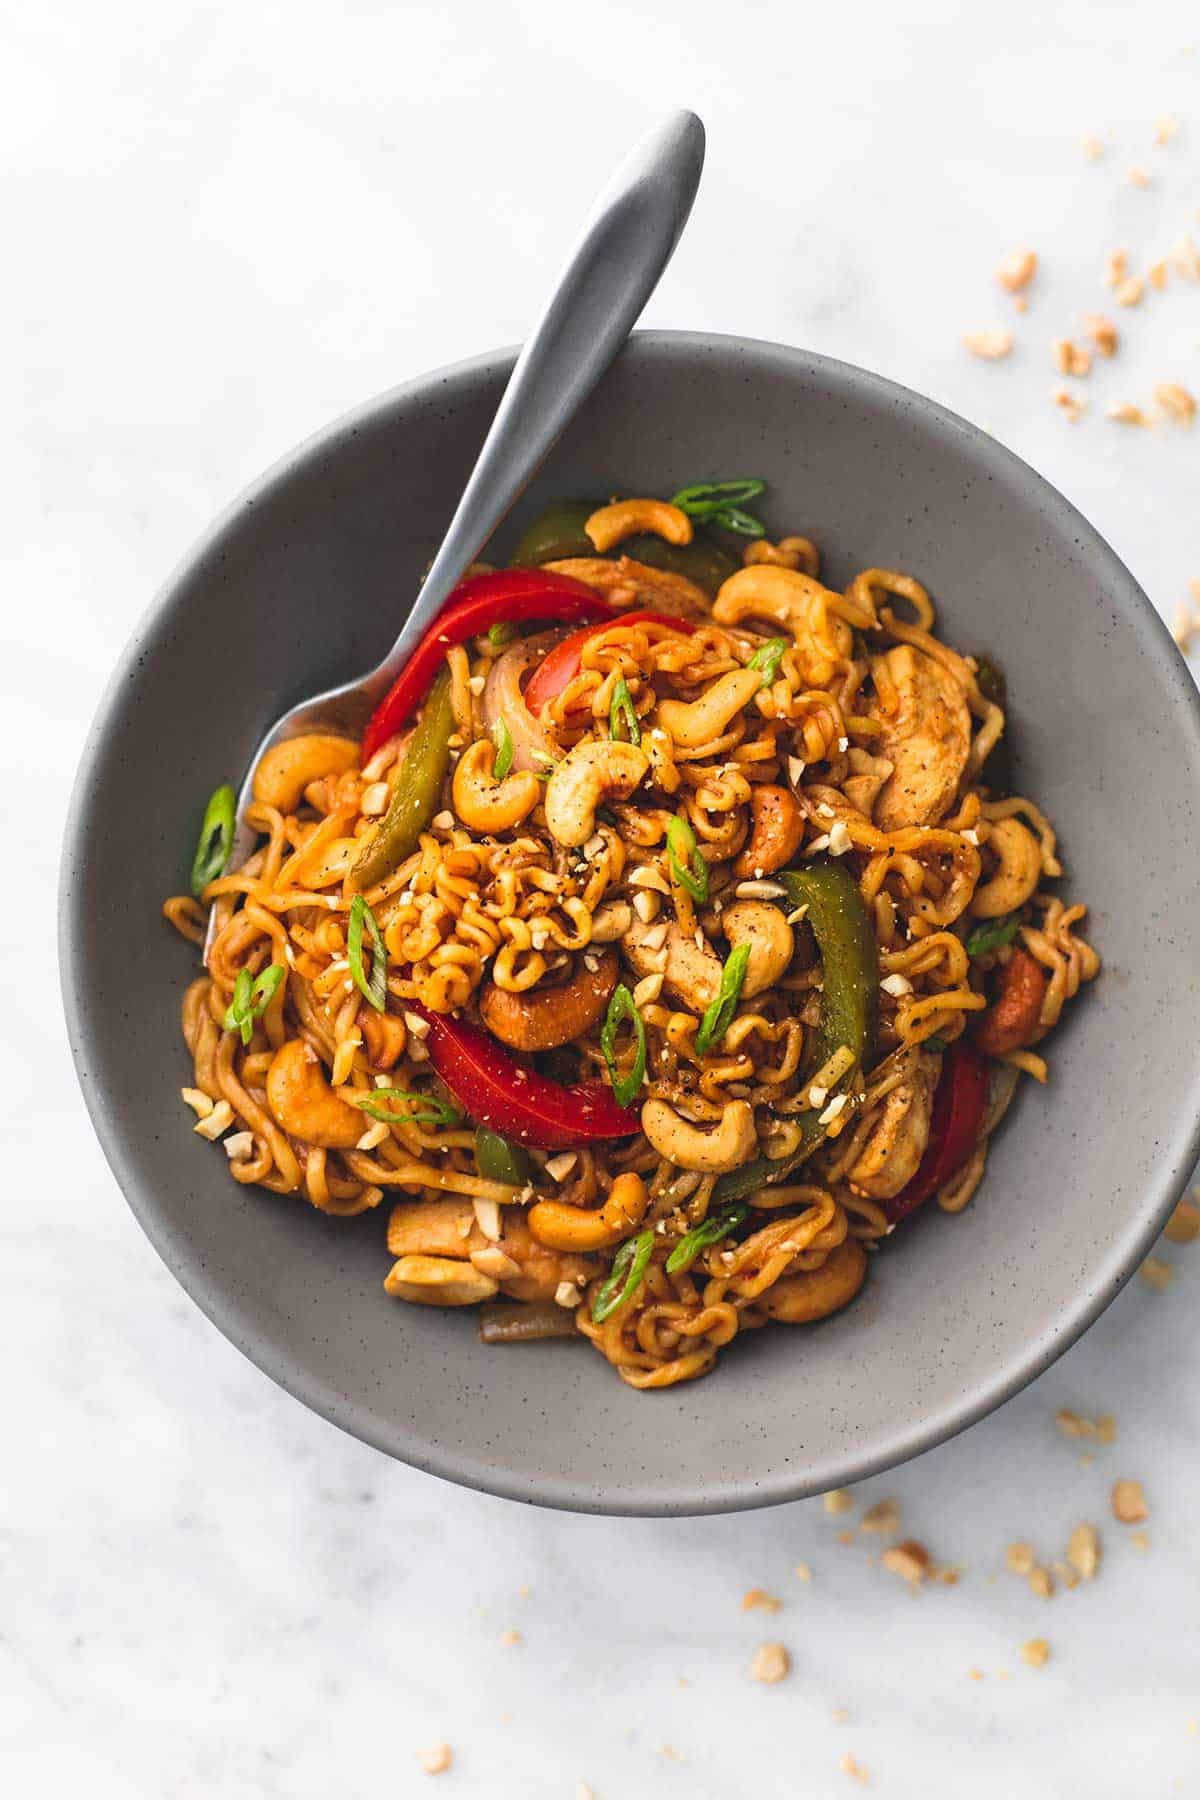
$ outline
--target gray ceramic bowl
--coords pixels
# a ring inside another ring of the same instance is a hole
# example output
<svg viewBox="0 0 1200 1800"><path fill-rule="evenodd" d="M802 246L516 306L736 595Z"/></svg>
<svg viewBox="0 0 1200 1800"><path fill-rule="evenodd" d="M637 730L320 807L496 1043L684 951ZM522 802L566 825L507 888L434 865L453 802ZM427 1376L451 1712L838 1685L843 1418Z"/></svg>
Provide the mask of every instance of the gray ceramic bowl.
<svg viewBox="0 0 1200 1800"><path fill-rule="evenodd" d="M339 1223L290 1200L235 1187L220 1152L193 1135L177 1092L190 1073L176 1018L194 957L158 916L163 895L181 888L203 799L220 781L238 779L265 723L295 699L368 668L387 646L463 484L512 362L504 352L417 379L330 427L277 466L233 506L188 558L137 631L104 698L80 772L67 834L61 916L65 998L81 1083L104 1149L136 1215L170 1268L223 1333L287 1389L335 1423L418 1467L507 1496L585 1510L670 1514L742 1508L811 1494L898 1463L981 1417L1041 1371L1093 1321L1145 1254L1197 1156L1200 1061L1193 988L1200 959L1193 806L1200 789L1200 707L1186 666L1130 574L1069 504L999 444L928 401L854 368L769 344L685 334L635 337L528 497L671 490L682 481L750 472L769 479L769 522L815 533L834 584L873 563L910 570L930 586L952 643L993 652L1007 668L1023 782L1059 826L1071 893L1086 898L1106 972L1053 1039L1049 1088L1026 1087L994 1150L985 1187L964 1216L917 1216L876 1259L864 1298L820 1328L762 1330L734 1346L707 1380L656 1394L633 1393L585 1343L484 1349L471 1314L410 1309L385 1297L384 1213Z"/></svg>

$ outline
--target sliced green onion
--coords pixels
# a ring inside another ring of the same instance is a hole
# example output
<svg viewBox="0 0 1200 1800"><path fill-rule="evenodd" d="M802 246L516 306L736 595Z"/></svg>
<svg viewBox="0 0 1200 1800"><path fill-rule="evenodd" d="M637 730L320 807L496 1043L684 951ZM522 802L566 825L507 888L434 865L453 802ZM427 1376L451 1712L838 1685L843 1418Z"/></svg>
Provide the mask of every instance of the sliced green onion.
<svg viewBox="0 0 1200 1800"><path fill-rule="evenodd" d="M678 1241L666 1261L666 1273L672 1274L687 1271L701 1251L724 1237L742 1223L750 1211L748 1202L737 1201L707 1218Z"/></svg>
<svg viewBox="0 0 1200 1800"><path fill-rule="evenodd" d="M356 894L351 904L347 937L347 955L353 980L366 1000L380 1012L385 1011L387 994L387 952L378 923L372 910L361 894ZM372 950L372 964L370 978L365 973L363 957L363 941L364 927L369 937Z"/></svg>
<svg viewBox="0 0 1200 1800"><path fill-rule="evenodd" d="M284 979L286 971L283 964L272 963L254 978L246 968L241 969L236 977L230 1003L224 1016L224 1028L230 1030L239 1030L244 1045L250 1045L254 1024L262 1015Z"/></svg>
<svg viewBox="0 0 1200 1800"><path fill-rule="evenodd" d="M739 507L727 507L715 516L715 521L727 530L747 537L758 538L765 536L765 526L756 516Z"/></svg>
<svg viewBox="0 0 1200 1800"><path fill-rule="evenodd" d="M393 1087L379 1087L362 1094L345 1095L368 1116L378 1121L388 1123L410 1123L419 1125L449 1127L461 1122L464 1116L459 1109L437 1096ZM381 1103L388 1100L400 1100L411 1110L401 1113L389 1109Z"/></svg>
<svg viewBox="0 0 1200 1800"><path fill-rule="evenodd" d="M772 639L760 647L751 658L748 667L762 671L763 686L770 686L775 680L783 654L790 646L790 639L781 636Z"/></svg>
<svg viewBox="0 0 1200 1800"><path fill-rule="evenodd" d="M617 1251L608 1276L597 1291L592 1306L592 1320L600 1324L632 1295L641 1283L653 1252L655 1237L653 1230L646 1230L623 1243Z"/></svg>
<svg viewBox="0 0 1200 1800"><path fill-rule="evenodd" d="M966 949L971 958L980 957L1011 943L1015 937L1020 925L1019 915L1015 913L979 927L969 935L966 941Z"/></svg>
<svg viewBox="0 0 1200 1800"><path fill-rule="evenodd" d="M765 536L765 527L755 516L744 510L744 502L755 499L765 491L766 482L755 477L686 487L673 496L671 503L693 518L708 521L738 534L753 537Z"/></svg>
<svg viewBox="0 0 1200 1800"><path fill-rule="evenodd" d="M632 744L636 746L641 744L641 729L631 692L625 677L621 676L614 686L610 708L609 737L615 740L624 736Z"/></svg>
<svg viewBox="0 0 1200 1800"><path fill-rule="evenodd" d="M505 719L501 716L497 719L493 733L497 749L493 770L493 778L497 781L503 780L511 770L514 754L514 747L511 732Z"/></svg>
<svg viewBox="0 0 1200 1800"><path fill-rule="evenodd" d="M666 836L669 866L673 877L679 886L685 890L696 904L704 904L708 898L709 886L708 865L699 850L695 834L687 819L675 815L668 823Z"/></svg>
<svg viewBox="0 0 1200 1800"><path fill-rule="evenodd" d="M628 1106L643 1084L647 1061L646 1031L644 1022L630 990L623 982L614 989L600 1036L601 1049L609 1070L614 1097L620 1106ZM615 1051L617 1030L626 1019L632 1023L636 1047L634 1061L629 1073L624 1076L619 1075Z"/></svg>
<svg viewBox="0 0 1200 1800"><path fill-rule="evenodd" d="M204 887L224 873L231 854L235 825L236 799L232 786L224 785L215 790L207 802L191 870L191 888L194 896L199 897Z"/></svg>
<svg viewBox="0 0 1200 1800"><path fill-rule="evenodd" d="M510 642L514 635L514 625L508 621L497 621L490 626L486 634L489 643L496 648L501 648Z"/></svg>
<svg viewBox="0 0 1200 1800"><path fill-rule="evenodd" d="M695 1046L697 1054L702 1055L714 1044L719 1042L730 1025L740 997L751 949L750 942L743 942L732 951L724 966L718 995L705 1011L696 1035Z"/></svg>

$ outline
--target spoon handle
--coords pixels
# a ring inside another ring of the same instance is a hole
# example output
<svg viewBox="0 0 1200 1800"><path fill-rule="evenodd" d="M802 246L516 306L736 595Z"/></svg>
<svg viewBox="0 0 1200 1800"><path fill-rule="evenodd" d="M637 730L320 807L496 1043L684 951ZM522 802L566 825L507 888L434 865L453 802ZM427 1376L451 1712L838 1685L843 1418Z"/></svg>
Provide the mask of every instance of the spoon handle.
<svg viewBox="0 0 1200 1800"><path fill-rule="evenodd" d="M519 356L486 439L444 539L398 639L376 675L396 676L466 570L529 482L534 473L624 343L669 260L691 210L703 165L705 132L698 116L680 109L649 133L625 158L595 204L558 283Z"/></svg>

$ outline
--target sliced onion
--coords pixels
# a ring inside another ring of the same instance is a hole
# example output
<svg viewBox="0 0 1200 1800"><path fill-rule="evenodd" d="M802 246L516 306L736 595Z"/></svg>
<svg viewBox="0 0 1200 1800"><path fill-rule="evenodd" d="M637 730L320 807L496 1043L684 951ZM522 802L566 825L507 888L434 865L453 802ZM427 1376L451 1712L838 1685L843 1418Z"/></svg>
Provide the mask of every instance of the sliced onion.
<svg viewBox="0 0 1200 1800"><path fill-rule="evenodd" d="M515 642L492 664L482 696L482 713L488 732L492 734L499 719L504 718L513 743L513 771L544 771L547 761L558 761L561 751L525 706L521 683L528 669L540 659L561 633L541 633Z"/></svg>
<svg viewBox="0 0 1200 1800"><path fill-rule="evenodd" d="M506 1303L484 1306L480 1313L480 1338L485 1343L518 1343L576 1336L574 1310L560 1306L554 1301L537 1301L526 1303Z"/></svg>

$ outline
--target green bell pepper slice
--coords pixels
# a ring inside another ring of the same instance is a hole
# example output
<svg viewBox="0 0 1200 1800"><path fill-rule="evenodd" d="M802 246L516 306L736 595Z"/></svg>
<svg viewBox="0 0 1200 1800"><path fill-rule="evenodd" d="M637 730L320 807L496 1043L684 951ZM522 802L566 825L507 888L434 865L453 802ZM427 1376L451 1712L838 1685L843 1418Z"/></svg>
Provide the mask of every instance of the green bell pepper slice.
<svg viewBox="0 0 1200 1800"><path fill-rule="evenodd" d="M596 556L596 550L584 529L585 522L597 509L593 502L559 502L535 518L522 534L511 560L512 567L534 567L547 562L572 558Z"/></svg>
<svg viewBox="0 0 1200 1800"><path fill-rule="evenodd" d="M682 575L700 587L710 598L715 596L721 585L742 566L740 561L710 541L696 534L688 545L676 546L653 534L641 533L623 541L612 554L625 556L649 566Z"/></svg>
<svg viewBox="0 0 1200 1800"><path fill-rule="evenodd" d="M821 860L771 877L785 887L789 912L803 906L822 961L823 979L821 1019L807 1065L811 1075L844 1045L854 1051L854 1063L836 1085L835 1091L846 1094L848 1107L857 1107L861 1090L860 1070L869 1064L873 1050L878 1005L879 975L878 950L869 914L852 873L836 860ZM794 1152L778 1161L760 1157L720 1177L711 1196L714 1206L739 1198L789 1174L817 1150L829 1132L816 1108L797 1117L803 1138Z"/></svg>
<svg viewBox="0 0 1200 1800"><path fill-rule="evenodd" d="M387 811L373 832L366 836L350 873L358 889L369 887L387 877L417 846L419 838L437 810L450 762L450 739L456 729L451 705L449 671L443 667L432 684L396 775Z"/></svg>
<svg viewBox="0 0 1200 1800"><path fill-rule="evenodd" d="M475 1133L475 1159L480 1178L504 1183L517 1187L525 1187L533 1178L533 1164L524 1147L481 1125Z"/></svg>

